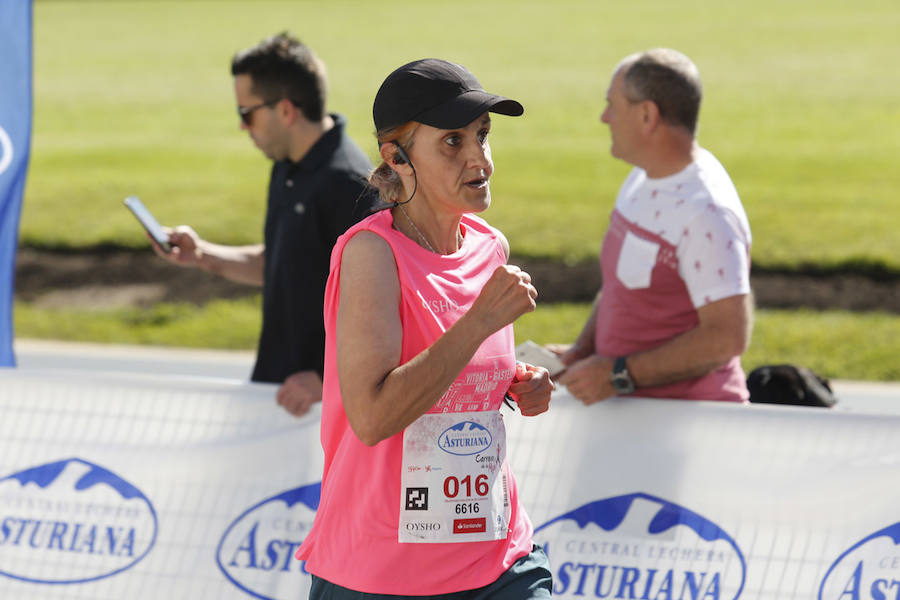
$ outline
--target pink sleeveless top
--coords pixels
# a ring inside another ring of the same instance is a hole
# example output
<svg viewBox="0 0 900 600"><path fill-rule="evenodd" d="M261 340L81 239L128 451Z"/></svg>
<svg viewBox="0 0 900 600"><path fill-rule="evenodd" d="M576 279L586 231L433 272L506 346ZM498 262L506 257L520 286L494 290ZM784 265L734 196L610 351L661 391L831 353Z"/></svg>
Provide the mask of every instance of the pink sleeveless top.
<svg viewBox="0 0 900 600"><path fill-rule="evenodd" d="M372 231L390 243L395 258L401 290L399 310L403 331L401 363L405 363L428 347L469 309L494 270L506 261L497 232L479 217L465 215L460 223L465 238L459 251L450 255L433 254L392 228L392 214L386 209L358 223L337 240L331 259L331 270L326 289L324 312L326 335L321 435L325 458L320 504L311 531L296 554L309 572L334 583L360 592L403 595L433 595L477 588L493 582L519 558L531 552L533 527L519 502L515 482L505 465L511 508L506 539L473 542L399 543L403 432L372 447L365 446L351 430L342 402L336 364L336 323L339 300L341 256L346 243L359 231ZM498 411L515 371L513 328L511 324L487 339L454 383L428 413Z"/></svg>

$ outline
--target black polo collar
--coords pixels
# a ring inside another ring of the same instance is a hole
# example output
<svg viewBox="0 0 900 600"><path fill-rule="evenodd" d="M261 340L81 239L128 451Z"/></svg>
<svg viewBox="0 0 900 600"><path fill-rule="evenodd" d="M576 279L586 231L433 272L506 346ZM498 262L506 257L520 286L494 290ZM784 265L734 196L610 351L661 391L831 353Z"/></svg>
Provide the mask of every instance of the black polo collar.
<svg viewBox="0 0 900 600"><path fill-rule="evenodd" d="M335 113L329 113L334 122L333 127L321 136L298 162L293 162L289 160L281 161L286 163L290 171L299 170L307 172L312 172L317 170L324 164L330 160L342 139L346 124L346 117Z"/></svg>

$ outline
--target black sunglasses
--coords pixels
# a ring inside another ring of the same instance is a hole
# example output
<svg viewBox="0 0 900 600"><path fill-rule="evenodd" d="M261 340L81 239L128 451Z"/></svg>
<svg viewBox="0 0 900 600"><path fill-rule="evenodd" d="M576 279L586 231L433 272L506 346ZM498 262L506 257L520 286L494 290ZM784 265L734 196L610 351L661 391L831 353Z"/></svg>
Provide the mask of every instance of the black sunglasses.
<svg viewBox="0 0 900 600"><path fill-rule="evenodd" d="M249 127L252 123L252 113L256 110L263 107L269 107L274 105L281 101L281 99L267 101L250 107L244 107L238 106L237 109L238 114L243 123Z"/></svg>

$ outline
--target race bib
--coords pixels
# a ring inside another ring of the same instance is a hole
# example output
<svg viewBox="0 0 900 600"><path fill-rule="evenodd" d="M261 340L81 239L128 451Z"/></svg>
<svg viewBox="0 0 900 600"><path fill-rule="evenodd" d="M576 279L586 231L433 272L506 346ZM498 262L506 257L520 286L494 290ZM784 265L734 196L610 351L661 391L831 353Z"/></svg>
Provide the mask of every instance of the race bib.
<svg viewBox="0 0 900 600"><path fill-rule="evenodd" d="M405 430L404 437L401 484L401 502L398 536L399 543L435 543L490 541L507 538L511 511L507 476L505 429L502 416L498 410L475 412L424 414Z"/></svg>

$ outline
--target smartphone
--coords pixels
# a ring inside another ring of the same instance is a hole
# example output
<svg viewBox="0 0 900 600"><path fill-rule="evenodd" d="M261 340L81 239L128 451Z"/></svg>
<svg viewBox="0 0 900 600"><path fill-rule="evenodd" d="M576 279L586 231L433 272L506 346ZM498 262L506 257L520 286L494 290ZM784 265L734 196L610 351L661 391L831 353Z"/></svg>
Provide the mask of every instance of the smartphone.
<svg viewBox="0 0 900 600"><path fill-rule="evenodd" d="M546 368L553 378L564 370L565 366L560 360L558 356L549 350L539 345L531 340L528 340L516 347L516 356L517 360L530 364Z"/></svg>
<svg viewBox="0 0 900 600"><path fill-rule="evenodd" d="M136 196L129 196L124 201L125 206L128 207L144 228L153 238L166 253L170 252L171 248L167 234L159 223Z"/></svg>

